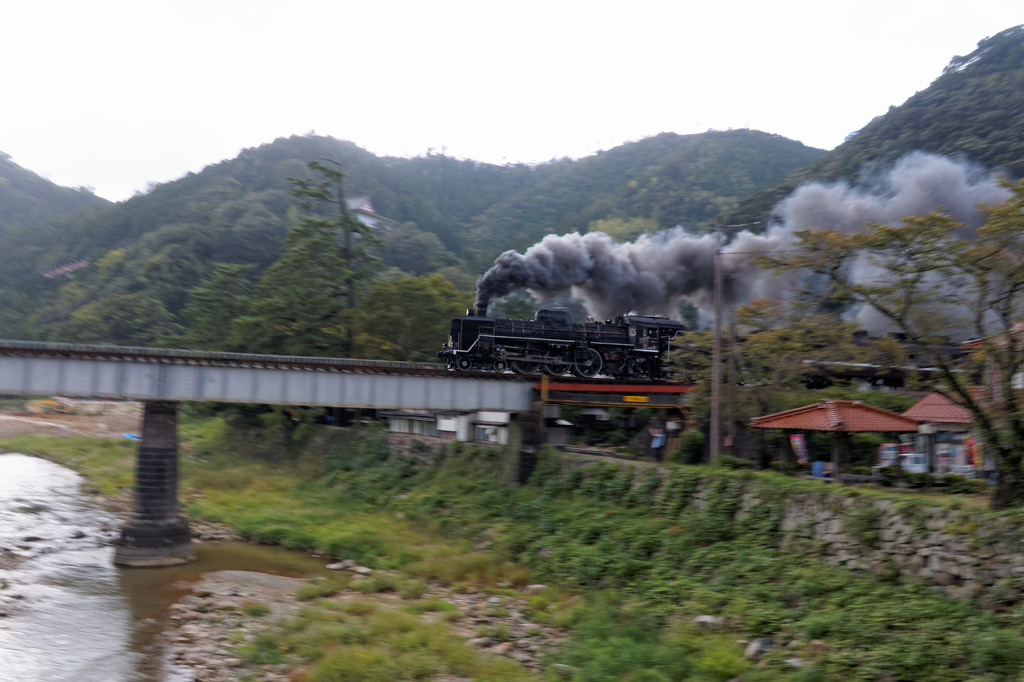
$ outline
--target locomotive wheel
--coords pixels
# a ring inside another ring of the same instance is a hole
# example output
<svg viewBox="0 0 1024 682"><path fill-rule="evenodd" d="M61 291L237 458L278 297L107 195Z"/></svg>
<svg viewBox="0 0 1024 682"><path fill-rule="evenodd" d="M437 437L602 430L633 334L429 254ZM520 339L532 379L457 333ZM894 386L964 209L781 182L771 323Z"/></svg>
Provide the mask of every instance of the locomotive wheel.
<svg viewBox="0 0 1024 682"><path fill-rule="evenodd" d="M456 369L463 371L469 371L472 367L472 361L467 357L459 357L455 362Z"/></svg>
<svg viewBox="0 0 1024 682"><path fill-rule="evenodd" d="M571 369L573 363L568 359L561 357L549 358L549 361L543 364L541 368L541 372L549 376L565 376Z"/></svg>
<svg viewBox="0 0 1024 682"><path fill-rule="evenodd" d="M503 373L507 371L509 367L507 362L503 360L498 360L493 363L493 368L496 373Z"/></svg>
<svg viewBox="0 0 1024 682"><path fill-rule="evenodd" d="M587 350L587 356L586 361L589 361L589 365L584 364L584 362L575 362L572 368L572 372L576 377L591 378L600 373L603 365L601 355L595 349L591 348Z"/></svg>
<svg viewBox="0 0 1024 682"><path fill-rule="evenodd" d="M515 372L521 374L532 374L536 373L539 367L539 363L533 362L519 361L517 360L512 362L512 367Z"/></svg>

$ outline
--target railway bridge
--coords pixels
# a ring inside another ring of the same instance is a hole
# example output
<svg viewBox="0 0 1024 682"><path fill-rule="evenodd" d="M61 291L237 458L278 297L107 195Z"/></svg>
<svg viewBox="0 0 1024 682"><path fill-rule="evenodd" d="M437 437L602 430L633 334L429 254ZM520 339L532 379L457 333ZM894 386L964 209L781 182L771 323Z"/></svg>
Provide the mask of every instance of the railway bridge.
<svg viewBox="0 0 1024 682"><path fill-rule="evenodd" d="M407 410L503 411L515 414L522 434L519 474L521 483L532 473L541 439L541 407L545 402L602 405L678 406L687 387L653 382L628 383L599 379L566 379L476 372L453 372L437 364L352 359L266 355L0 340L0 394L74 396L143 400L142 440L137 452L133 514L122 530L114 562L131 566L160 566L187 561L191 555L188 524L179 511L177 497L177 404L181 401L196 401Z"/></svg>

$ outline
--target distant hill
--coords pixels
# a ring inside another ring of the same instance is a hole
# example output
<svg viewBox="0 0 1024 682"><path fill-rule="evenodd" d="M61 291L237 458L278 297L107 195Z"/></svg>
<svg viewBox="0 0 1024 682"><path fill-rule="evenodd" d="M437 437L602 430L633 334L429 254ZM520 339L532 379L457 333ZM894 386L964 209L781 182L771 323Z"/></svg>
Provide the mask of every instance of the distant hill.
<svg viewBox="0 0 1024 682"><path fill-rule="evenodd" d="M107 204L107 201L94 195L86 189L74 189L60 186L12 162L10 155L0 152L0 235L13 226L38 223L92 206Z"/></svg>
<svg viewBox="0 0 1024 682"><path fill-rule="evenodd" d="M823 152L782 137L752 130L740 130L687 135L665 133L575 161L554 162L535 169L538 181L472 219L470 235L471 245L480 261L487 262L502 250L530 245L549 233L562 233L585 228L590 222L611 217L623 218L644 217L665 228L677 225L696 230L707 229L716 216L735 207L741 199L775 182L788 173L819 158Z"/></svg>
<svg viewBox="0 0 1024 682"><path fill-rule="evenodd" d="M743 223L767 217L774 206L800 185L812 180L854 180L875 171L891 167L897 159L910 152L921 151L964 158L1016 178L1024 176L1024 26L1018 26L981 41L977 50L966 56L955 56L938 78L927 88L911 97L903 104L874 119L844 143L805 168L798 169L782 183L754 194L740 203L727 219L729 223Z"/></svg>
<svg viewBox="0 0 1024 682"><path fill-rule="evenodd" d="M769 186L824 153L776 135L741 130L684 136L664 134L583 158L536 165L494 165L436 155L409 159L378 157L349 142L319 136L293 136L265 144L118 204L101 203L76 213L18 225L0 233L0 336L146 344L176 328L190 290L207 276L215 263L251 264L254 278L280 255L282 240L298 209L287 177L308 177L307 160L332 159L345 169L347 196L369 196L376 212L401 224L389 234L405 243L390 244L384 255L388 264L416 274L439 271L461 287L469 287L503 249L528 247L548 232L586 230L591 221L612 217L643 218L649 226L704 226L749 193ZM40 273L81 258L91 263L67 278L45 279Z"/></svg>

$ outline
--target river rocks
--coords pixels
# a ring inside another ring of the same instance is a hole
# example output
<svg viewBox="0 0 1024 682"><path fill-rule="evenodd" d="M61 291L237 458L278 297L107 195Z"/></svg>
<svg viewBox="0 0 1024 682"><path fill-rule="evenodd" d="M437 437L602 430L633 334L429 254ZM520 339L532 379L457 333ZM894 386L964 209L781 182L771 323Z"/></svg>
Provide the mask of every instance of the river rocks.
<svg viewBox="0 0 1024 682"><path fill-rule="evenodd" d="M281 682L302 679L310 671L292 666L258 665L239 654L238 646L255 642L259 634L276 632L279 624L306 606L294 596L301 580L241 571L223 571L209 574L194 588L193 593L182 598L168 610L168 626L160 641L169 664L179 673L174 679L189 679L189 675L205 682L238 682L242 680L277 680ZM533 671L541 671L541 656L557 649L564 635L559 629L527 621L523 614L527 607L526 600L507 596L495 597L485 594L452 594L432 581L424 597L450 602L458 611L424 613L421 617L425 622L447 621L453 633L466 637L465 644L487 655L504 656ZM353 590L343 590L329 600L374 600L382 608L398 608L407 603L392 594L366 595ZM267 605L271 613L261 616L249 616L244 605L254 602ZM349 570L356 568L354 561Z"/></svg>
<svg viewBox="0 0 1024 682"><path fill-rule="evenodd" d="M570 679L578 673L580 672L578 668L564 664L552 664L551 669L560 677L566 679Z"/></svg>
<svg viewBox="0 0 1024 682"><path fill-rule="evenodd" d="M369 575L373 573L373 569L363 566L355 566L351 568L352 572L365 576Z"/></svg>
<svg viewBox="0 0 1024 682"><path fill-rule="evenodd" d="M717 628L723 626L725 623L725 619L719 616L703 615L699 615L691 621L700 629L708 630Z"/></svg>
<svg viewBox="0 0 1024 682"><path fill-rule="evenodd" d="M750 660L758 660L770 649L774 646L773 640L769 638L757 638L750 642L746 647L744 651L744 657Z"/></svg>
<svg viewBox="0 0 1024 682"><path fill-rule="evenodd" d="M243 571L221 571L208 574L194 589L195 594L187 595L169 608L169 626L161 640L167 657L174 666L190 670L196 679L211 682L233 682L243 678L264 679L262 668L246 662L235 654L234 647L239 643L250 642L256 638L255 632L282 618L297 612L300 607L293 594L303 580ZM245 604L258 603L269 607L270 612L262 616L248 616L244 610Z"/></svg>
<svg viewBox="0 0 1024 682"><path fill-rule="evenodd" d="M535 595L539 595L549 590L548 586L541 584L534 584L527 586L526 591L527 594L532 596Z"/></svg>
<svg viewBox="0 0 1024 682"><path fill-rule="evenodd" d="M193 539L202 542L228 542L241 540L242 538L236 534L228 527L218 524L196 521L190 521L190 534Z"/></svg>

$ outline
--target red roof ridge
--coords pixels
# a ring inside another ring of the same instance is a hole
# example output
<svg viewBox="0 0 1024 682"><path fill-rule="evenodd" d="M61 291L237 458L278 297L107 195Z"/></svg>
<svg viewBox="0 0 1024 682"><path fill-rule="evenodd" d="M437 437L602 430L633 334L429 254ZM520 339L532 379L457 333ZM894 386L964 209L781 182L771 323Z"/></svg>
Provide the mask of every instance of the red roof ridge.
<svg viewBox="0 0 1024 682"><path fill-rule="evenodd" d="M920 420L871 405L862 401L846 400L824 400L817 403L751 419L750 426L762 428L787 428L826 431L873 431L878 432L901 431L916 431Z"/></svg>
<svg viewBox="0 0 1024 682"><path fill-rule="evenodd" d="M939 393L931 392L902 414L907 417L941 423L963 423L968 424L974 421L973 416L969 410Z"/></svg>

